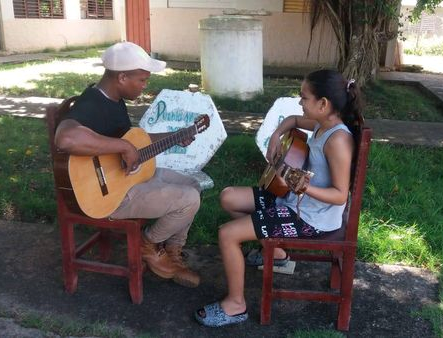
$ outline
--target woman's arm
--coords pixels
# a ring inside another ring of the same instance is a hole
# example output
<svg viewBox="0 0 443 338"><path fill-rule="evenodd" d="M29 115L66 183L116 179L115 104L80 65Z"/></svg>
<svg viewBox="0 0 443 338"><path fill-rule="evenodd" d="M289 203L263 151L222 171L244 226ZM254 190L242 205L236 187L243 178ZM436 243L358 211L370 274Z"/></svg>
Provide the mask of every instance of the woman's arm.
<svg viewBox="0 0 443 338"><path fill-rule="evenodd" d="M344 204L347 200L349 191L351 169L351 165L353 150L353 140L351 135L344 131L337 131L329 138L324 147L324 152L329 165L331 180L331 186L327 188L321 188L309 185L305 193L323 202L338 205Z"/></svg>
<svg viewBox="0 0 443 338"><path fill-rule="evenodd" d="M273 133L270 138L266 156L266 159L271 163L273 163L276 154L280 153L280 145L281 147L280 139L281 135L294 128L300 128L308 130L313 130L317 122L314 120L308 119L302 116L290 116L284 119Z"/></svg>

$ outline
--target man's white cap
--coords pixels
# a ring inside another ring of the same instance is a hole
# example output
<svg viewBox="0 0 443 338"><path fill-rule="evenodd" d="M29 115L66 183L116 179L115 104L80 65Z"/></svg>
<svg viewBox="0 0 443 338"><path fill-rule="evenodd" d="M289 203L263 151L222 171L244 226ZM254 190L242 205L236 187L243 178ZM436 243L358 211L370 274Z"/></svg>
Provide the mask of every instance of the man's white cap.
<svg viewBox="0 0 443 338"><path fill-rule="evenodd" d="M166 62L153 59L149 55L143 48L138 45L131 42L119 42L106 49L102 56L103 68L115 71L127 71L139 69L151 72L160 72L165 68Z"/></svg>

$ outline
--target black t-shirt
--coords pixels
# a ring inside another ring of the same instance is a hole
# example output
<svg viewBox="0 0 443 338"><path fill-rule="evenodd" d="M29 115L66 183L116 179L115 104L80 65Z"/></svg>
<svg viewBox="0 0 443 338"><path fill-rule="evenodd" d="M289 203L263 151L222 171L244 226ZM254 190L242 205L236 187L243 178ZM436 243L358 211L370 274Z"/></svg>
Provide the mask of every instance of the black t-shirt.
<svg viewBox="0 0 443 338"><path fill-rule="evenodd" d="M91 86L86 89L75 102L65 118L69 119L73 119L77 121L81 124L102 135L112 137L121 137L130 129L131 123L127 112L127 108L123 98L116 102L107 98L98 88Z"/></svg>

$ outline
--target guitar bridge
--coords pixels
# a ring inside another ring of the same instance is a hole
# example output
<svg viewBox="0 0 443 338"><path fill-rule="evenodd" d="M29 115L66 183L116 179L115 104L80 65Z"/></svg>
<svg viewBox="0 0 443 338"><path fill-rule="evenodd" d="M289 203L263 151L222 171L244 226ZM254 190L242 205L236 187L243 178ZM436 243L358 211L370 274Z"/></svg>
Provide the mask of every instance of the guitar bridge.
<svg viewBox="0 0 443 338"><path fill-rule="evenodd" d="M104 174L103 169L100 163L99 157L98 156L94 156L93 158L93 162L95 170L96 175L98 180L99 185L103 196L107 195L109 193L108 190L106 180L106 178Z"/></svg>

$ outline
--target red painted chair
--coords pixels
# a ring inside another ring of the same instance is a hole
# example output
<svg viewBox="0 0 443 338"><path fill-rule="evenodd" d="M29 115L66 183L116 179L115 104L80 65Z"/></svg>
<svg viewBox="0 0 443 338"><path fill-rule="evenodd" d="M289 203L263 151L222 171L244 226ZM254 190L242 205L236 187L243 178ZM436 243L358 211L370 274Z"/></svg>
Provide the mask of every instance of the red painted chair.
<svg viewBox="0 0 443 338"><path fill-rule="evenodd" d="M354 167L350 198L344 213L342 228L321 239L267 239L262 241L264 258L263 281L261 305L261 324L270 324L271 304L273 299L285 299L330 302L338 303L338 312L337 329L345 331L349 329L355 259L356 255L359 218L365 181L367 162L371 139L371 129L363 128L360 135ZM296 261L322 261L331 263L330 280L330 290L323 291L278 289L273 287L273 252L276 247L296 250L297 252L290 251L290 258Z"/></svg>
<svg viewBox="0 0 443 338"><path fill-rule="evenodd" d="M63 264L63 273L65 289L69 293L73 293L77 290L78 278L78 271L83 270L125 277L129 279L129 291L133 303L140 304L143 299L143 288L142 277L145 268L142 263L140 247L141 243L141 228L145 220L139 219L112 220L107 218L95 219L85 215L80 209L75 199L74 193L70 184L67 168L60 163L67 163L66 159L68 155L58 150L54 143L54 137L57 126L77 97L72 97L65 100L58 106L49 106L46 111L46 120L49 137L50 150L52 155L56 193L58 222L61 230L61 241ZM111 252L111 239L114 237L126 239L127 249L127 266L108 263ZM88 239L79 245L76 244L74 234L75 226L80 224L94 227L97 231ZM95 260L91 255L84 255L96 246L99 250L99 260Z"/></svg>

